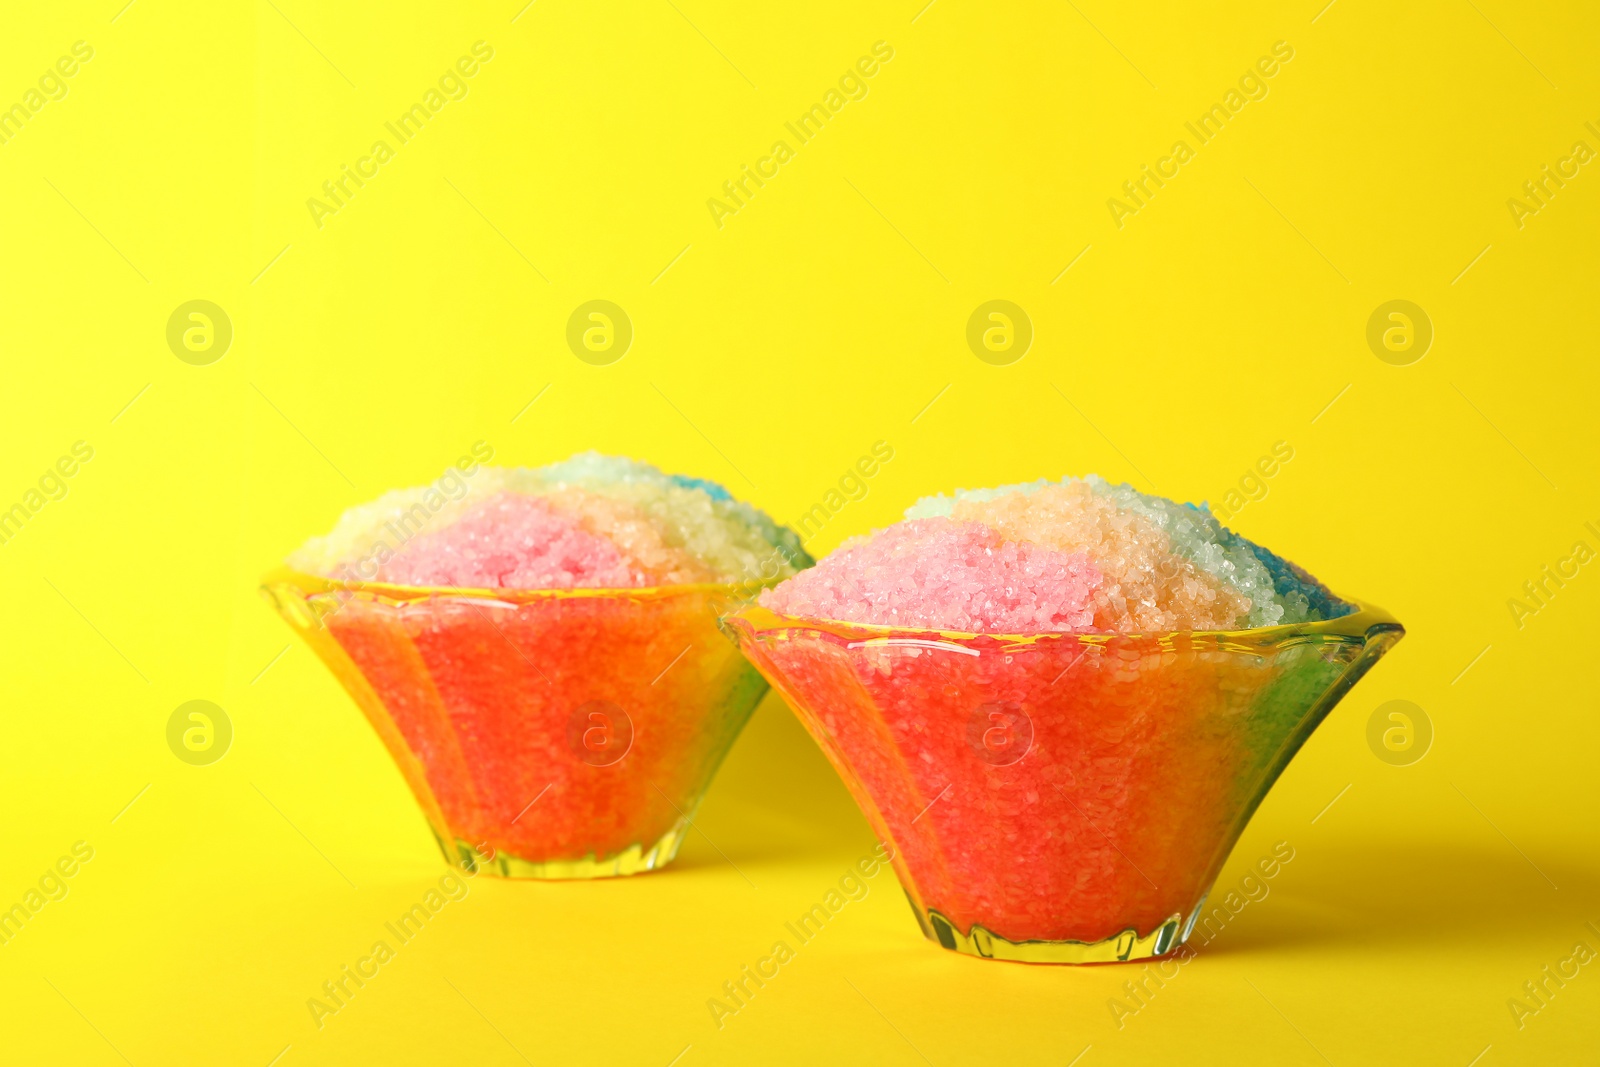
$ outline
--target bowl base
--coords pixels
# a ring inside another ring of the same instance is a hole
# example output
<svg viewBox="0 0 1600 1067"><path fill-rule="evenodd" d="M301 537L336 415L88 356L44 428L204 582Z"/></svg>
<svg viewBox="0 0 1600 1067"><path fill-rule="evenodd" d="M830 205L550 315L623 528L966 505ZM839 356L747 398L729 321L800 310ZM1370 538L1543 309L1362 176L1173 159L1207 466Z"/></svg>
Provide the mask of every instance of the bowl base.
<svg viewBox="0 0 1600 1067"><path fill-rule="evenodd" d="M925 915L913 905L926 936L946 949L981 958L1043 964L1088 964L1132 961L1162 956L1174 950L1185 940L1192 925L1182 914L1173 914L1143 937L1132 927L1098 942L1067 940L1027 940L1015 942L993 933L980 924L974 924L968 933L963 934L956 925L936 910L929 909Z"/></svg>
<svg viewBox="0 0 1600 1067"><path fill-rule="evenodd" d="M578 859L532 860L502 851L489 855L458 837L451 847L440 841L447 860L471 873L511 879L584 880L633 875L663 867L675 857L687 831L687 820L680 819L660 838L649 846L635 844L620 852L597 858L593 853Z"/></svg>

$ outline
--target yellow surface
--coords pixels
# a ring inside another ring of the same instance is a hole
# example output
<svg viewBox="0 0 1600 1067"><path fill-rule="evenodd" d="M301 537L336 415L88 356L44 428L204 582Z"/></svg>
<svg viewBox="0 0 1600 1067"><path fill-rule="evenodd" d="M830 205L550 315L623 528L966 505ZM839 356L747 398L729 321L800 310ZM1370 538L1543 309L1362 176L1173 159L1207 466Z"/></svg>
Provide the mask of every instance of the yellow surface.
<svg viewBox="0 0 1600 1067"><path fill-rule="evenodd" d="M1594 299L1600 178L1572 149L1600 150L1596 13L1585 5L1247 3L1206 15L1091 2L759 5L707 0L363 5L99 1L15 6L0 33L0 102L18 100L80 39L94 51L0 148L6 253L0 260L0 508L19 501L80 440L94 452L0 549L6 692L0 899L17 902L79 841L94 854L0 951L5 1063L621 1063L1536 1064L1592 1062L1600 1035L1600 968L1587 964L1519 1027L1508 1002L1581 943L1600 951L1594 629L1600 574L1573 543L1600 550ZM601 884L475 883L319 1030L306 1005L445 872L411 797L350 700L255 594L256 578L351 503L431 478L480 439L505 463L542 463L591 446L715 479L790 521L881 440L895 456L811 541L823 551L931 491L1087 471L1218 504L1281 441L1294 453L1235 516L1238 528L1401 617L1411 634L1328 720L1267 799L1220 879L1229 886L1283 840L1295 858L1198 956L1132 1014L1109 1007L1138 968L1034 968L959 958L921 940L891 875L881 876L720 1030L705 1005L873 844L863 819L781 703L768 699L731 756L678 863L664 873ZM393 158L361 165L375 141L479 40L494 54ZM224 707L235 737L220 763L186 766L165 740L173 709L198 698ZM591 366L566 347L568 315L595 298L625 308L634 338L620 362ZM1032 349L1008 366L981 361L967 345L968 316L991 299L1014 302L1032 321ZM224 308L235 336L221 361L191 366L167 347L168 317L197 298ZM1423 708L1434 737L1422 761L1394 767L1368 748L1368 717L1391 699ZM1368 317L1391 299L1424 308L1435 336L1420 362L1380 360L1367 345ZM785 130L881 40L894 52L808 144ZM1294 53L1208 144L1185 130L1282 40ZM306 203L348 163L377 173L319 227ZM735 214L706 206L748 163L778 170ZM1106 205L1147 163L1177 172L1133 214ZM1547 164L1575 173L1536 213L1507 206ZM1531 613L1507 605L1559 560L1578 573Z"/></svg>

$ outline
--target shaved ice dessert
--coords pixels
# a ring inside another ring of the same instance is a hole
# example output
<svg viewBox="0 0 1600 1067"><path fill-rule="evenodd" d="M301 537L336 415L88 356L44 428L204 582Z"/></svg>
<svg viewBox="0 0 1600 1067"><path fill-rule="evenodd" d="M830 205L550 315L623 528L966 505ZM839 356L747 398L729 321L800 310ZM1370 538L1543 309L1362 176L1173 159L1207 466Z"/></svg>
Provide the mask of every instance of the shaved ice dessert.
<svg viewBox="0 0 1600 1067"><path fill-rule="evenodd" d="M1203 508L1178 504L1091 476L1052 483L1043 481L923 498L906 511L907 520L870 536L850 539L814 569L763 594L760 602L777 612L815 618L984 633L1218 631L1291 624L1336 617L1350 611L1307 573L1225 528Z"/></svg>
<svg viewBox="0 0 1600 1067"><path fill-rule="evenodd" d="M506 876L567 878L636 873L671 861L711 776L768 686L718 629L718 616L764 586L812 564L795 535L712 482L665 474L649 464L590 453L534 470L484 467L475 452L432 485L395 491L347 511L328 535L312 538L264 585L268 594L355 698L405 775L449 859Z"/></svg>
<svg viewBox="0 0 1600 1067"><path fill-rule="evenodd" d="M1287 762L1344 693L1404 632L1382 609L1339 599L1303 570L1223 527L1204 506L1179 504L1090 476L933 496L916 502L899 524L847 541L821 562L767 590L729 620L747 656L789 702L835 765L881 838L894 846L896 867L926 936L965 954L1035 962L1103 962L1161 955L1175 950L1207 916L1203 899L1245 824Z"/></svg>
<svg viewBox="0 0 1600 1067"><path fill-rule="evenodd" d="M538 469L477 466L468 477L455 477L448 492L440 484L392 491L372 502L348 509L328 535L310 539L288 562L305 573L399 584L497 588L635 587L787 577L810 563L796 535L748 504L733 500L725 488L706 480L665 474L650 464L589 452Z"/></svg>

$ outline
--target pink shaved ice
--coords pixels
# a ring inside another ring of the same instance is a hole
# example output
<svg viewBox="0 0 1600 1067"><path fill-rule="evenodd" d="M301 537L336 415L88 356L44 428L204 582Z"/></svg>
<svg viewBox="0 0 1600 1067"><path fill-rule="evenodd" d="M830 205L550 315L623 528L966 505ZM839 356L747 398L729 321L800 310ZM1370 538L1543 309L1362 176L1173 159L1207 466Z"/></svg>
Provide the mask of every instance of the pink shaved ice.
<svg viewBox="0 0 1600 1067"><path fill-rule="evenodd" d="M952 519L986 524L1008 539L1033 542L1060 551L1086 553L1105 576L1094 597L1095 630L1106 632L1155 632L1189 630L1226 630L1234 628L1252 607L1252 600L1200 568L1194 561L1174 553L1169 534L1135 511L1118 509L1114 501L1096 494L1085 481L1050 484L1030 493L1010 493L988 498L957 499L952 507Z"/></svg>
<svg viewBox="0 0 1600 1067"><path fill-rule="evenodd" d="M682 546L669 543L666 528L654 522L649 514L634 502L576 488L562 487L542 497L554 510L578 523L587 531L612 543L637 572L650 575L652 585L685 584L717 581L717 573Z"/></svg>
<svg viewBox="0 0 1600 1067"><path fill-rule="evenodd" d="M780 614L902 627L988 633L1070 632L1091 629L1094 622L1093 597L1103 575L1083 552L1065 553L1030 542L1005 540L998 531L979 523L930 518L900 522L870 537L851 539L815 566L762 593L760 604Z"/></svg>
<svg viewBox="0 0 1600 1067"><path fill-rule="evenodd" d="M575 518L556 510L543 498L502 492L473 506L449 527L415 536L381 566L377 580L401 585L479 588L512 588L637 587L653 584L653 575L624 555L614 543L585 529Z"/></svg>

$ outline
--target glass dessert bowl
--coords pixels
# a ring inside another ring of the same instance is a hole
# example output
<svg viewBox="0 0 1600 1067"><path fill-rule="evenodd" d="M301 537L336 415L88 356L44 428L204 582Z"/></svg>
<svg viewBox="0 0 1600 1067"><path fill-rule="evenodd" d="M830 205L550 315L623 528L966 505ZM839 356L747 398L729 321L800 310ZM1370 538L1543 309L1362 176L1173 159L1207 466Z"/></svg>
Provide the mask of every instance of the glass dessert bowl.
<svg viewBox="0 0 1600 1067"><path fill-rule="evenodd" d="M1186 940L1220 868L1253 812L1294 754L1348 689L1404 634L1399 622L1377 607L1359 604L1339 618L1226 632L977 634L796 618L750 604L724 620L751 661L791 705L835 766L880 838L894 847L894 865L925 935L948 949L981 957L1041 963L1095 963L1147 958L1171 952Z"/></svg>
<svg viewBox="0 0 1600 1067"><path fill-rule="evenodd" d="M355 699L404 775L449 862L505 877L568 879L626 875L661 867L672 860L710 780L768 685L718 628L717 615L760 589L760 583L677 585L652 588L476 589L407 586L320 577L285 568L266 577L262 590Z"/></svg>

